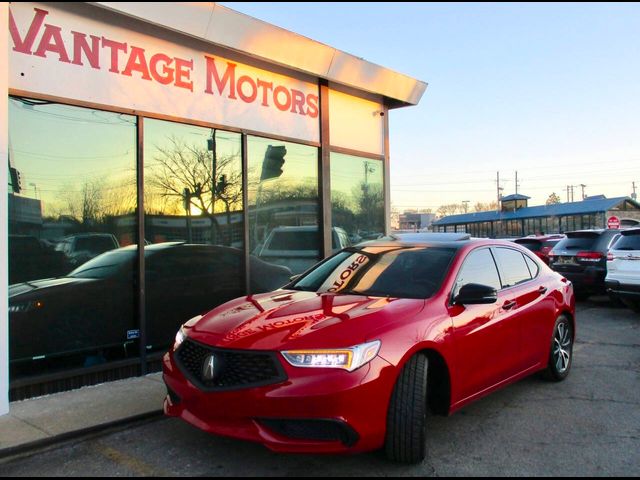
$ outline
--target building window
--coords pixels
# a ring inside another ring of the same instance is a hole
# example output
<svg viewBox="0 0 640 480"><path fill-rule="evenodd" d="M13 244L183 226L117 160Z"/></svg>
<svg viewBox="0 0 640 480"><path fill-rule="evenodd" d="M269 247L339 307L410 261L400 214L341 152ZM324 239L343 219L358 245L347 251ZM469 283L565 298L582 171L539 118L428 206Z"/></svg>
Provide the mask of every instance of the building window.
<svg viewBox="0 0 640 480"><path fill-rule="evenodd" d="M165 350L183 322L245 293L244 266L241 135L220 130L150 119L144 119L145 196L145 259L147 351Z"/></svg>
<svg viewBox="0 0 640 480"><path fill-rule="evenodd" d="M248 202L250 252L262 260L272 264L282 266L292 274L301 273L321 259L321 237L319 228L318 165L318 148L287 142L251 136L248 140Z"/></svg>
<svg viewBox="0 0 640 480"><path fill-rule="evenodd" d="M333 152L331 156L331 191L333 238L332 246L333 250L346 246L345 242L337 241L340 235L346 235L349 243L355 243L365 240L375 239L384 235L384 193L383 180L384 170L382 161L342 154Z"/></svg>
<svg viewBox="0 0 640 480"><path fill-rule="evenodd" d="M9 166L19 172L21 186L15 185L9 196L9 343L11 380L72 368L95 365L137 354L137 348L132 348L138 327L136 311L136 249L137 222L134 213L137 207L136 154L136 118L128 115L58 104L52 102L11 97L9 101Z"/></svg>

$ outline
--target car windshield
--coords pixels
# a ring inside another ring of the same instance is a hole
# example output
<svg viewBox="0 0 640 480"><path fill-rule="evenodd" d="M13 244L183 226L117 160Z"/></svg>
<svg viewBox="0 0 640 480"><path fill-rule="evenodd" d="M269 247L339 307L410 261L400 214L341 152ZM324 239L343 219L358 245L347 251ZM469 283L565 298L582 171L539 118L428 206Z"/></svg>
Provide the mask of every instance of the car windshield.
<svg viewBox="0 0 640 480"><path fill-rule="evenodd" d="M294 283L289 287L297 290L378 296L405 298L429 298L439 289L456 251L452 248L419 246L368 246L359 248L351 248L344 250L317 266Z"/></svg>
<svg viewBox="0 0 640 480"><path fill-rule="evenodd" d="M137 250L133 249L121 250L110 251L96 257L80 266L66 276L77 278L107 278L113 276L120 270L125 269L132 271L135 269L134 260L137 254Z"/></svg>

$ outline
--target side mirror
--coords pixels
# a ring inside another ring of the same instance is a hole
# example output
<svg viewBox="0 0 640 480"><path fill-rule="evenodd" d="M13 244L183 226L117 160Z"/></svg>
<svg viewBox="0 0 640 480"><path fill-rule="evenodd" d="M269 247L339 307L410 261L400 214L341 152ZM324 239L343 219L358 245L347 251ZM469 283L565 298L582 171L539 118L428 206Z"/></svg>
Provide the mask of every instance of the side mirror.
<svg viewBox="0 0 640 480"><path fill-rule="evenodd" d="M462 286L454 299L454 304L489 304L497 302L497 293L496 289L490 286L479 284L472 283Z"/></svg>

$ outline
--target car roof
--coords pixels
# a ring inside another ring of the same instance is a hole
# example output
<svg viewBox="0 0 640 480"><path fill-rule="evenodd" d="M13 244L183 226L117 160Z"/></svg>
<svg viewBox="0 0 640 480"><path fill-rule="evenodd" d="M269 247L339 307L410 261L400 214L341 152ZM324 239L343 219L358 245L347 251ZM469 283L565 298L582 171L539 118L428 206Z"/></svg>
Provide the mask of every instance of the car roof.
<svg viewBox="0 0 640 480"><path fill-rule="evenodd" d="M467 233L436 232L435 232L414 232L410 233L396 233L384 238L388 238L406 241L462 241L471 239L471 235Z"/></svg>
<svg viewBox="0 0 640 480"><path fill-rule="evenodd" d="M413 247L417 246L432 247L444 247L459 250L465 247L472 248L478 246L502 246L513 247L516 245L522 249L523 247L510 241L501 239L474 238L469 236L452 241L451 237L427 237L419 238L415 237L407 238L403 238L396 235L359 243L354 247L358 248L367 247L383 247L402 246Z"/></svg>

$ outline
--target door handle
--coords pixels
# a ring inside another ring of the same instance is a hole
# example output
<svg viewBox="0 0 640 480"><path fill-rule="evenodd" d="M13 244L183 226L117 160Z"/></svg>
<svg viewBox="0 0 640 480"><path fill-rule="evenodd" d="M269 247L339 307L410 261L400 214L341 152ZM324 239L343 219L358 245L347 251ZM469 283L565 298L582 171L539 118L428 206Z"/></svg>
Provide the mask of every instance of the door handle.
<svg viewBox="0 0 640 480"><path fill-rule="evenodd" d="M547 287L541 286L537 290L540 295L547 293Z"/></svg>
<svg viewBox="0 0 640 480"><path fill-rule="evenodd" d="M507 310L509 310L515 306L516 306L516 301L514 300L510 300L512 301L507 301L502 305L502 309Z"/></svg>

